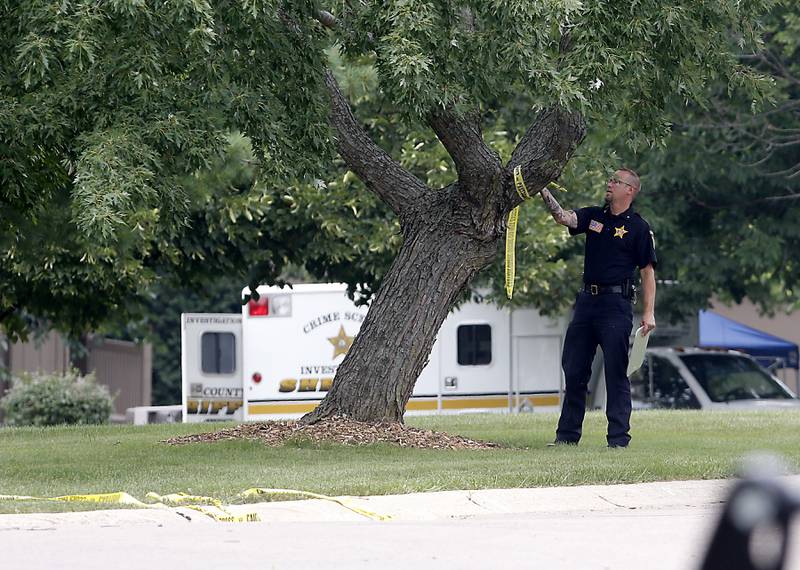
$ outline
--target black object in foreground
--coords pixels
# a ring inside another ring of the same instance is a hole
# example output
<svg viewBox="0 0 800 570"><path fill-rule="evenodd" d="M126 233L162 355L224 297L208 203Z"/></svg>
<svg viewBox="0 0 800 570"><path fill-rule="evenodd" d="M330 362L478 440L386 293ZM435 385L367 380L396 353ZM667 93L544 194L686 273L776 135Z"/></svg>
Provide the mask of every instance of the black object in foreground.
<svg viewBox="0 0 800 570"><path fill-rule="evenodd" d="M800 498L775 479L752 479L741 480L736 484L729 497L701 568L703 570L779 570L784 568L788 547L791 518L800 510Z"/></svg>

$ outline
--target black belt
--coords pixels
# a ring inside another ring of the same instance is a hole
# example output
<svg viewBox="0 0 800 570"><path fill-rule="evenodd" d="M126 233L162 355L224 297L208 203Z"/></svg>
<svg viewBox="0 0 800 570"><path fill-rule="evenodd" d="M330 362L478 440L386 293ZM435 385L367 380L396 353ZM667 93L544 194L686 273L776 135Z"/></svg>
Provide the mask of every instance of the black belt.
<svg viewBox="0 0 800 570"><path fill-rule="evenodd" d="M591 295L608 294L614 293L619 294L623 294L623 287L620 285L606 285L588 284L584 284L583 288L583 292L590 293Z"/></svg>

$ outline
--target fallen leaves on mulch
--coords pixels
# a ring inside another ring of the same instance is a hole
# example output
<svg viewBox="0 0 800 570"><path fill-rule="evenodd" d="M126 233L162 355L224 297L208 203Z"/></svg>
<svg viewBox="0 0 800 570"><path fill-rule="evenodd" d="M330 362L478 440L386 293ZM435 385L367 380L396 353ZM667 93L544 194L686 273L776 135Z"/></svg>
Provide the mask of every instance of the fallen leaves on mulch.
<svg viewBox="0 0 800 570"><path fill-rule="evenodd" d="M275 447L280 446L291 440L303 440L318 443L335 443L349 445L365 445L377 443L387 443L410 448L437 449L467 449L480 450L501 448L497 443L470 439L465 437L415 428L398 423L372 423L356 421L343 416L339 416L308 425L301 424L296 421L271 421L242 424L238 426L217 431L169 438L163 442L171 445L241 439L259 440L268 446Z"/></svg>

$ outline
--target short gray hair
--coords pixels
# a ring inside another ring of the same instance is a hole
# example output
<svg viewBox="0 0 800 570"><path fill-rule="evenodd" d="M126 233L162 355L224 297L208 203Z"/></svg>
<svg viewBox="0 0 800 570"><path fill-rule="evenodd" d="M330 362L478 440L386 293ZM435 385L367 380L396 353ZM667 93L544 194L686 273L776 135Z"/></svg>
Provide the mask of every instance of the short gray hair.
<svg viewBox="0 0 800 570"><path fill-rule="evenodd" d="M635 171L627 167L623 167L618 169L619 171L628 173L631 177L635 185L636 194L640 191L641 187L641 183L639 175Z"/></svg>

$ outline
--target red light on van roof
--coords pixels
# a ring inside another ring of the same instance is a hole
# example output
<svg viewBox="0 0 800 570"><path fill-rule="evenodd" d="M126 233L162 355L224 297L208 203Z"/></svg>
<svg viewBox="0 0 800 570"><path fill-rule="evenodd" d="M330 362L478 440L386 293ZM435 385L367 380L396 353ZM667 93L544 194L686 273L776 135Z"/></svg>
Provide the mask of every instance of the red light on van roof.
<svg viewBox="0 0 800 570"><path fill-rule="evenodd" d="M265 295L256 300L249 300L248 305L249 316L269 316L269 308L268 299Z"/></svg>

